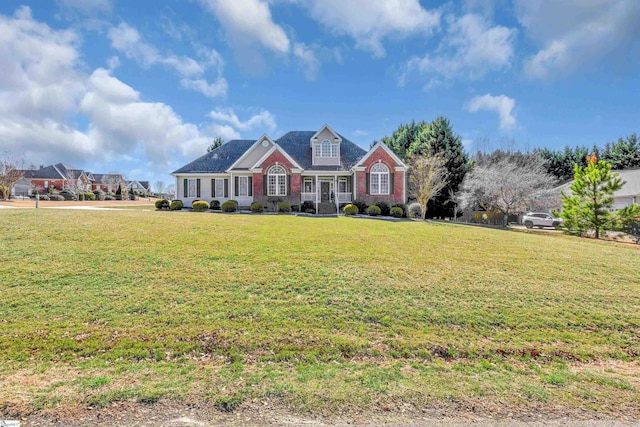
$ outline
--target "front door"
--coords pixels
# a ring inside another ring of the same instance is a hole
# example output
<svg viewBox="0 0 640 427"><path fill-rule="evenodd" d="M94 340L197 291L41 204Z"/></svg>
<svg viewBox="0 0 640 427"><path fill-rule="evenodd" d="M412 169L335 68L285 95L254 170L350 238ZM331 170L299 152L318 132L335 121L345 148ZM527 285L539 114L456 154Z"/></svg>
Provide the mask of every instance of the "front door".
<svg viewBox="0 0 640 427"><path fill-rule="evenodd" d="M330 202L331 190L331 182L322 181L320 186L321 194L321 202L325 203L326 202Z"/></svg>

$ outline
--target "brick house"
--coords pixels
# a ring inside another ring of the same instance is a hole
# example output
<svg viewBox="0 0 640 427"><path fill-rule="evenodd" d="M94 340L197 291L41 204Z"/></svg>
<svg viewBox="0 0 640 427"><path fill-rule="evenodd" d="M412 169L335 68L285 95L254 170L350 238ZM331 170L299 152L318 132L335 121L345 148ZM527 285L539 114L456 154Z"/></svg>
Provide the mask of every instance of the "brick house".
<svg viewBox="0 0 640 427"><path fill-rule="evenodd" d="M217 200L221 203L227 200L236 200L240 206L246 207L256 200L266 206L281 202L299 206L306 201L314 202L320 212L329 210L335 212L340 205L360 199L369 205L382 201L392 204L406 202L406 176L407 166L384 144L378 143L366 151L336 132L327 124L317 131L290 131L275 141L265 134L257 140L232 140L171 173L176 179L176 198L182 200L187 207L195 200Z"/></svg>

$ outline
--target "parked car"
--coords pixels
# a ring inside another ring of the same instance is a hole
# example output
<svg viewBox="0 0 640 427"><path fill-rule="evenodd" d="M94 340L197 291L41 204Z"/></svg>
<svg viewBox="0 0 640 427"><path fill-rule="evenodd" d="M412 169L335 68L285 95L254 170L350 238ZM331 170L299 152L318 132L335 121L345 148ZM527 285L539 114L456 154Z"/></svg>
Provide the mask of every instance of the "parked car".
<svg viewBox="0 0 640 427"><path fill-rule="evenodd" d="M523 217L522 222L527 228L540 227L538 228L549 227L555 227L559 225L563 222L563 218L558 218L548 213L542 212L527 212Z"/></svg>

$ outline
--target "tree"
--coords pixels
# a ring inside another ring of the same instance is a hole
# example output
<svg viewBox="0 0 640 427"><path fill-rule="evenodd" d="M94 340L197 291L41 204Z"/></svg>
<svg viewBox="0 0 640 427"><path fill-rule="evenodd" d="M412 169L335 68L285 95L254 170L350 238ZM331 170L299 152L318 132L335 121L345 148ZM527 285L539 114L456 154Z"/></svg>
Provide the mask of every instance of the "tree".
<svg viewBox="0 0 640 427"><path fill-rule="evenodd" d="M160 181L156 181L154 185L155 192L158 194L162 194L164 192L165 188L166 187L164 182L159 180Z"/></svg>
<svg viewBox="0 0 640 427"><path fill-rule="evenodd" d="M16 183L24 176L24 172L20 166L20 162L9 157L0 158L0 192L2 196L2 199L9 199L12 190Z"/></svg>
<svg viewBox="0 0 640 427"><path fill-rule="evenodd" d="M611 172L611 165L603 160L598 160L595 153L587 157L587 165L583 167L576 164L574 168L574 179L570 187L571 193L561 192L562 204L562 211L555 214L564 219L562 227L565 231L571 234L586 235L588 231L593 230L596 239L600 238L602 231L622 229L626 221L640 214L637 206L616 212L610 212L614 202L613 194L622 188L625 183L616 172Z"/></svg>
<svg viewBox="0 0 640 427"><path fill-rule="evenodd" d="M625 139L621 138L620 137L616 143L607 143L603 151L602 152L601 159L609 163L613 169L620 169L640 167L640 145L636 133L630 135Z"/></svg>
<svg viewBox="0 0 640 427"><path fill-rule="evenodd" d="M539 156L531 154L525 155L519 153L513 156L503 155L496 161L482 161L473 168L466 176L462 185L460 201L463 208L478 206L487 211L500 211L504 218L504 226L508 225L508 215L521 213L527 210L534 204L541 204L546 198L550 197L551 189L556 182L553 176L546 173L544 162Z"/></svg>
<svg viewBox="0 0 640 427"><path fill-rule="evenodd" d="M212 144L208 146L207 151L208 152L210 152L216 149L224 144L224 142L222 138L220 137L218 137L214 139Z"/></svg>
<svg viewBox="0 0 640 427"><path fill-rule="evenodd" d="M457 193L468 169L468 157L464 150L460 136L453 132L452 126L447 118L439 117L430 123L424 121L401 124L391 137L383 137L382 142L404 161L408 162L412 156L442 154L445 160L445 167L447 171L447 184L438 195L430 200L428 210L432 216L451 216L454 210L448 195L452 192Z"/></svg>
<svg viewBox="0 0 640 427"><path fill-rule="evenodd" d="M409 190L419 203L421 212L422 219L426 218L427 207L428 201L439 195L448 182L447 180L446 157L441 153L431 155L413 155L409 161Z"/></svg>

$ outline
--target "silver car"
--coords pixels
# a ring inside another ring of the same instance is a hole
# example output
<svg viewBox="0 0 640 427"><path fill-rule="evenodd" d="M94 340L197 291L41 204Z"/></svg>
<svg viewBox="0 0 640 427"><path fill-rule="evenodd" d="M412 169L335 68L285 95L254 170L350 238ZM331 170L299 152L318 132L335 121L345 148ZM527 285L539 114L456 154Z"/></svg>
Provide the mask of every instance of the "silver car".
<svg viewBox="0 0 640 427"><path fill-rule="evenodd" d="M540 227L538 228L549 227L555 227L559 225L563 222L563 219L555 217L548 213L540 212L527 212L523 217L522 222L527 228Z"/></svg>

